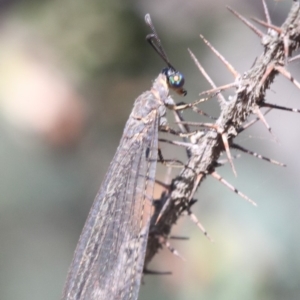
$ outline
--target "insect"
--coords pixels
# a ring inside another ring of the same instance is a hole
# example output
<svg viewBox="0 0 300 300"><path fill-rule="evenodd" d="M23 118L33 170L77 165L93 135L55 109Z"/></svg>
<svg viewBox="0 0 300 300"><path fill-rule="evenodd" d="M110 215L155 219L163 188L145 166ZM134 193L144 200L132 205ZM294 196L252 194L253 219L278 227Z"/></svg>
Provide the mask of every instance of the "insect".
<svg viewBox="0 0 300 300"><path fill-rule="evenodd" d="M170 63L162 46L149 14L145 15L145 21L152 31L146 38L151 45L167 64L168 68L163 69L153 83L152 88L139 96L135 101L133 109L125 126L122 138L93 204L80 237L69 271L62 298L66 300L88 300L137 299L142 275L151 215L153 191L158 153L158 129L166 124L165 114L166 107L175 105L173 100L169 95L169 87L182 95L187 94L183 88L184 78Z"/></svg>

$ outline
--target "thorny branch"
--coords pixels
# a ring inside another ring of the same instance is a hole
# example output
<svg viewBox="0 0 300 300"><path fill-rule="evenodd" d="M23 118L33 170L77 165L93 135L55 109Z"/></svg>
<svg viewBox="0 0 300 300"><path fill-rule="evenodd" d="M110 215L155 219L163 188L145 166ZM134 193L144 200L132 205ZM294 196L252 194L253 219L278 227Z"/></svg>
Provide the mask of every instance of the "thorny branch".
<svg viewBox="0 0 300 300"><path fill-rule="evenodd" d="M146 271L149 263L156 253L167 243L172 227L183 214L188 214L197 222L191 211L191 206L195 203L194 194L206 176L210 175L227 185L231 189L249 201L251 200L239 192L216 173L215 168L219 165L217 161L221 153L225 151L234 172L235 172L229 148L239 147L233 141L241 130L243 124L251 114L256 114L271 133L271 129L259 108L266 107L281 109L286 108L265 103L265 93L272 83L276 75L280 74L286 77L300 89L300 85L287 70L288 62L297 58L288 59L300 44L300 6L298 1L294 1L288 17L280 28L271 24L265 1L262 0L267 22L252 19L256 22L268 28L268 33L264 34L231 8L227 8L260 37L264 50L260 57L256 58L252 68L248 71L241 75L201 36L204 41L223 62L234 76L234 83L227 85L236 89L234 95L226 101L220 93L218 97L221 108L221 114L213 125L190 136L190 142L188 146L190 156L185 166L177 177L173 179L171 184L166 192L162 193L161 198L155 202L155 211L150 229L144 270ZM213 87L210 92L222 91L223 87L217 89L191 51L191 56L200 70ZM259 154L247 152L259 158Z"/></svg>

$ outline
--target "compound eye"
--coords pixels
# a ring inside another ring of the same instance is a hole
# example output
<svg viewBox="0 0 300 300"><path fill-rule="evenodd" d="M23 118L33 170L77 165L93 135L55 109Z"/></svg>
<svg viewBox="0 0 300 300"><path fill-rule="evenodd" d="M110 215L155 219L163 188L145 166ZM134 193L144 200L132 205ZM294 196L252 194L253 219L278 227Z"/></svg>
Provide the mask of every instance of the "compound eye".
<svg viewBox="0 0 300 300"><path fill-rule="evenodd" d="M162 73L166 75L168 83L171 88L175 88L176 89L180 88L184 85L185 79L184 81L184 77L181 73L170 68L166 68L162 70Z"/></svg>
<svg viewBox="0 0 300 300"><path fill-rule="evenodd" d="M162 72L167 78L167 80L169 87L173 89L178 93L182 95L186 95L186 91L182 88L185 82L184 77L181 73L171 68L166 68L162 70Z"/></svg>
<svg viewBox="0 0 300 300"><path fill-rule="evenodd" d="M175 88L179 88L183 86L185 81L183 75L179 72L177 72L173 74L168 77L168 79L169 85Z"/></svg>

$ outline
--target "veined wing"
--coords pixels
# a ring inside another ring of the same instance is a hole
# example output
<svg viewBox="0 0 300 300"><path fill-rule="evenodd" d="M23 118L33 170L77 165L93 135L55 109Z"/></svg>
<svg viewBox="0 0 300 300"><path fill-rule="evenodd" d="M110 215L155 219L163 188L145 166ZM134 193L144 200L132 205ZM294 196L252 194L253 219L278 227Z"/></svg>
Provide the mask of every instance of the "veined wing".
<svg viewBox="0 0 300 300"><path fill-rule="evenodd" d="M157 110L155 109L149 113L147 123L143 118L138 119L131 116L126 125L122 139L104 180L96 197L79 240L70 269L64 292L63 299L72 300L90 300L137 299L142 274L150 221L153 191L156 168L159 118ZM133 128L139 129L135 133Z"/></svg>

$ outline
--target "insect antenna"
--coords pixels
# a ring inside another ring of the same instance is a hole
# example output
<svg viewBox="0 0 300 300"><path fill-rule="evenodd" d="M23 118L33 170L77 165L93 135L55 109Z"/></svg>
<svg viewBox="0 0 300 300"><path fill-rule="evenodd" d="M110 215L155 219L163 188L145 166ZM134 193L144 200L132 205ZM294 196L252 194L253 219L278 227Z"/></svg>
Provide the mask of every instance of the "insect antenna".
<svg viewBox="0 0 300 300"><path fill-rule="evenodd" d="M146 14L145 17L145 21L147 25L151 28L152 32L152 33L147 35L146 38L146 39L149 43L163 60L165 61L169 68L171 68L174 70L176 70L170 62L165 51L162 46L161 41L156 31L150 16L150 14Z"/></svg>
<svg viewBox="0 0 300 300"><path fill-rule="evenodd" d="M174 68L174 67L170 62L163 48L159 37L156 31L151 19L150 14L146 14L145 17L145 21L147 25L151 28L152 32L146 36L146 39L153 48L158 54L165 62L167 64L168 68L163 68L162 73L166 76L169 87L176 91L178 94L186 96L187 92L183 87L184 83L184 76Z"/></svg>

